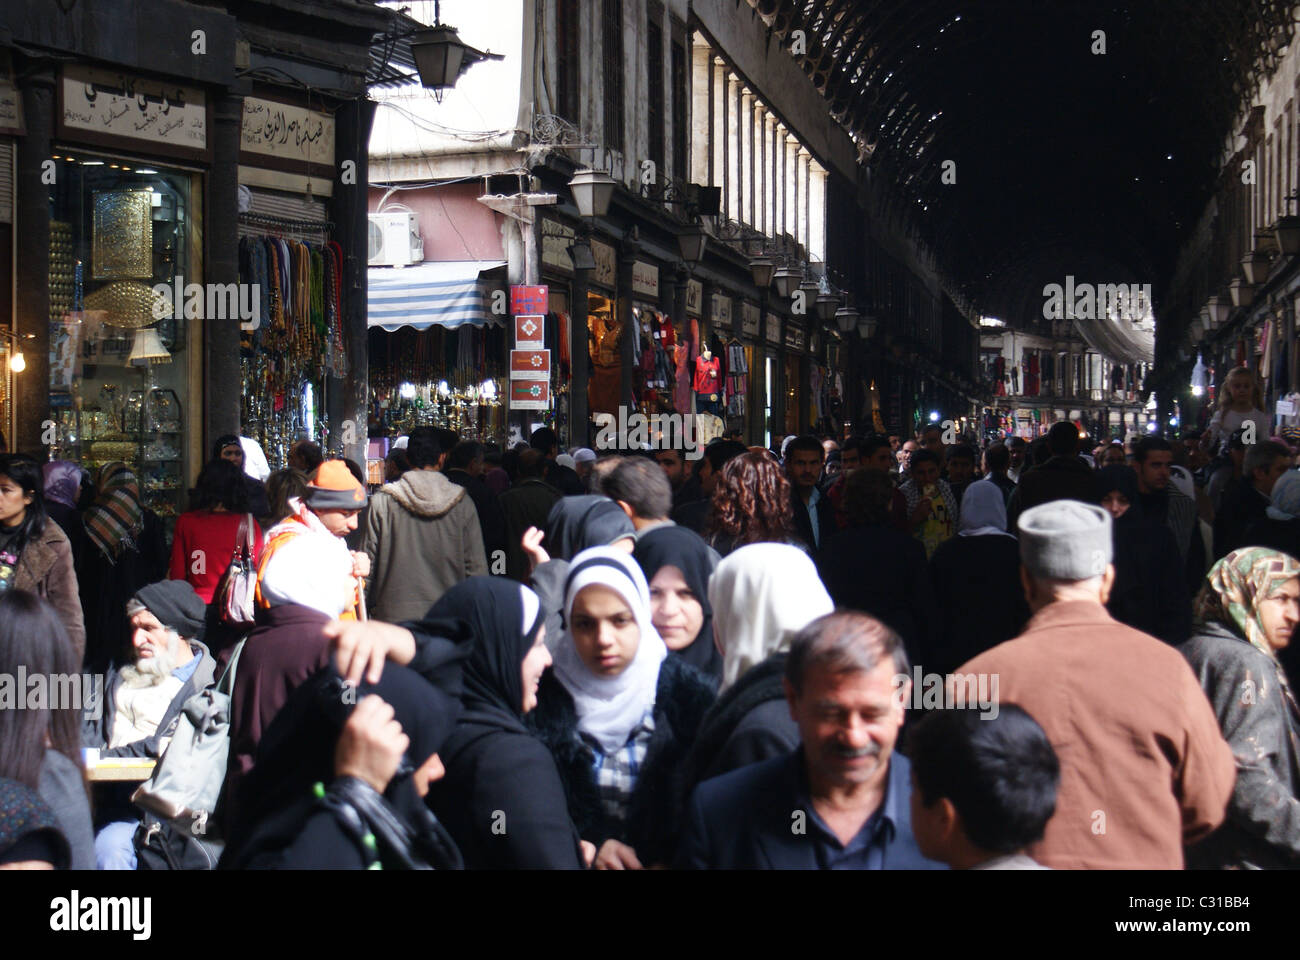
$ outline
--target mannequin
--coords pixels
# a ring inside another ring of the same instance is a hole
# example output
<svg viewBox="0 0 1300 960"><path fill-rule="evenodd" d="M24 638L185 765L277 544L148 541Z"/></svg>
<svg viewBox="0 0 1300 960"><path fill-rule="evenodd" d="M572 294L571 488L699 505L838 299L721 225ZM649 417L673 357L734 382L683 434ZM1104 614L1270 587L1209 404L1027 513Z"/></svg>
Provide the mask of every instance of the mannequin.
<svg viewBox="0 0 1300 960"><path fill-rule="evenodd" d="M702 352L695 360L694 387L697 413L709 413L720 417L722 408L721 397L721 367L720 360L714 357L709 345L705 344Z"/></svg>

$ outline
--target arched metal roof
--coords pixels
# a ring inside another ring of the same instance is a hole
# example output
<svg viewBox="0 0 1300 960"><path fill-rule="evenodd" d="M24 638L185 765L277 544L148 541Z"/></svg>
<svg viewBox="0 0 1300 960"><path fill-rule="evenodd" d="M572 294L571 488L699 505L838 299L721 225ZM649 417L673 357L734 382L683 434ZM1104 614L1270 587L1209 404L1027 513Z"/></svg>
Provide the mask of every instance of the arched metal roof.
<svg viewBox="0 0 1300 960"><path fill-rule="evenodd" d="M1042 285L1072 274L1081 282L1152 283L1158 303L1180 246L1213 189L1226 137L1259 79L1276 65L1292 35L1298 5L1274 0L1142 0L1126 3L1091 0L748 0L783 43L796 28L805 31L807 54L798 61L868 159L872 175L886 184L892 203L907 210L950 283L982 311L1024 327L1042 312ZM955 162L956 184L942 182L946 160Z"/></svg>

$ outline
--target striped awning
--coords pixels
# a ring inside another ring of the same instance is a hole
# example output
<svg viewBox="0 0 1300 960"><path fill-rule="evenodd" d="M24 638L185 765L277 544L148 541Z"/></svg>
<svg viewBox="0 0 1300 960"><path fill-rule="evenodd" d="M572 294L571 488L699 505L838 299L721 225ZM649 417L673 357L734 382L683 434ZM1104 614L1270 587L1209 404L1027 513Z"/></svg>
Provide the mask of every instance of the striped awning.
<svg viewBox="0 0 1300 960"><path fill-rule="evenodd" d="M466 323L478 326L486 325L490 319L488 292L480 276L482 272L503 266L505 261L454 261L430 262L401 268L389 267L368 267L368 325L392 332L406 325L423 330L436 324L448 328L456 328Z"/></svg>

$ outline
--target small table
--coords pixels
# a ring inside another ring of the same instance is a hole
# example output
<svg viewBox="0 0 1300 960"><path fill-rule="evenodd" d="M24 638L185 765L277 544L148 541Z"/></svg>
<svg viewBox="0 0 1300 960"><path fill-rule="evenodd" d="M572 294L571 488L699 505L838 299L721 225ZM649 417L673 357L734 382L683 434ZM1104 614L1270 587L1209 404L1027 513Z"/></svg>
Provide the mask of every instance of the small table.
<svg viewBox="0 0 1300 960"><path fill-rule="evenodd" d="M153 758L106 758L87 765L87 779L92 782L142 782L150 778L157 763Z"/></svg>

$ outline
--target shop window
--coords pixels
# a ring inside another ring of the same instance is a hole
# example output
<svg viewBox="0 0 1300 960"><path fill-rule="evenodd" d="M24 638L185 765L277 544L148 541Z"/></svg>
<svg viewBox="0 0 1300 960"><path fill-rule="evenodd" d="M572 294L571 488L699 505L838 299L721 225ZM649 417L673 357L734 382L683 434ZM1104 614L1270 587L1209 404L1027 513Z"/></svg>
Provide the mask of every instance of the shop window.
<svg viewBox="0 0 1300 960"><path fill-rule="evenodd" d="M799 435L805 431L802 414L802 399L801 362L799 356L787 355L784 358L784 377L783 384L785 392L784 403L784 426L786 435Z"/></svg>
<svg viewBox="0 0 1300 960"><path fill-rule="evenodd" d="M185 492L198 469L187 454L187 428L198 391L191 388L198 373L196 344L200 342L200 319L209 310L203 287L188 287L202 280L199 177L186 171L78 151L55 152L55 177L50 189L50 403L59 432L51 456L76 461L93 472L113 461L124 461L137 473L144 505L165 519L183 510Z"/></svg>

